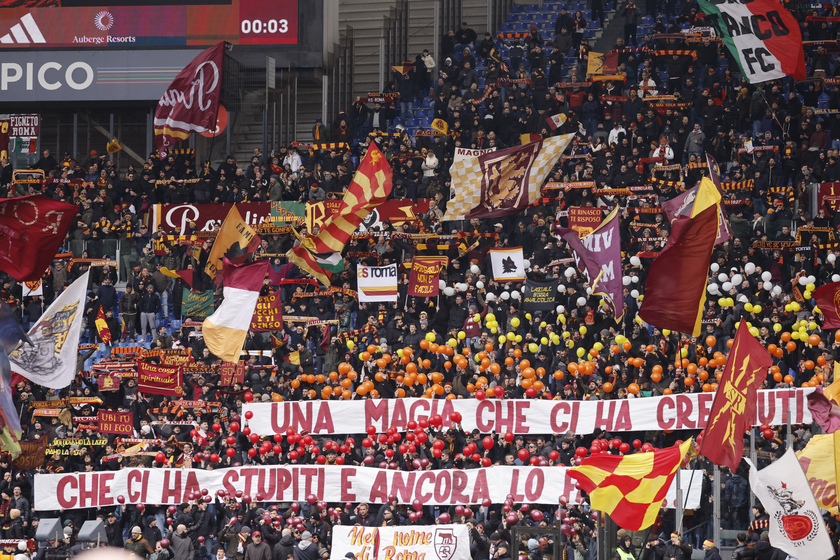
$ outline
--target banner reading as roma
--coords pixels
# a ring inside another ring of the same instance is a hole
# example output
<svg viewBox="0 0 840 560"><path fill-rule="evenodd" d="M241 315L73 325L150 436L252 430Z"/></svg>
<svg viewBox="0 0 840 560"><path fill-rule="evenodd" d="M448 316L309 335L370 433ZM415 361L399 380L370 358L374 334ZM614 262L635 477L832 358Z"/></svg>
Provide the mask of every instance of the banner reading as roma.
<svg viewBox="0 0 840 560"><path fill-rule="evenodd" d="M448 257L442 256L415 256L412 261L409 282L408 295L416 297L433 297L439 295L439 275L441 268L448 266Z"/></svg>
<svg viewBox="0 0 840 560"><path fill-rule="evenodd" d="M278 331L283 329L283 304L279 292L278 293L266 296L260 296L254 311L251 322L251 331L259 332Z"/></svg>
<svg viewBox="0 0 840 560"><path fill-rule="evenodd" d="M138 377L138 388L141 393L180 397L183 393L183 371L181 366L172 366L160 365L142 361L138 361L137 365Z"/></svg>
<svg viewBox="0 0 840 560"><path fill-rule="evenodd" d="M114 434L126 436L130 436L134 434L133 425L133 412L99 411L98 418L98 431L101 433Z"/></svg>
<svg viewBox="0 0 840 560"><path fill-rule="evenodd" d="M386 560L407 559L412 558L430 560L471 560L469 531L466 525L442 525L401 527L397 526L372 527L337 525L332 528L332 542L331 557L344 558L352 554L355 559L365 560L375 558L374 552L378 552L378 557Z"/></svg>
<svg viewBox="0 0 840 560"><path fill-rule="evenodd" d="M453 411L462 415L461 427L468 432L476 429L483 433L545 434L564 433L570 430L582 435L592 434L596 428L610 432L655 431L705 428L710 413L715 393L695 393L636 399L600 401L556 401L517 399L491 400L434 400L418 398L357 400L351 401L291 401L275 403L244 403L243 412L254 412L249 425L254 433L262 436L285 432L288 428L313 434L341 434L364 433L368 426L374 426L379 433L392 427L405 432L408 422L441 415L444 430L451 426L450 416ZM751 424L785 425L790 411L792 423L809 423L813 420L804 397L815 389L790 389L758 391L757 410Z"/></svg>

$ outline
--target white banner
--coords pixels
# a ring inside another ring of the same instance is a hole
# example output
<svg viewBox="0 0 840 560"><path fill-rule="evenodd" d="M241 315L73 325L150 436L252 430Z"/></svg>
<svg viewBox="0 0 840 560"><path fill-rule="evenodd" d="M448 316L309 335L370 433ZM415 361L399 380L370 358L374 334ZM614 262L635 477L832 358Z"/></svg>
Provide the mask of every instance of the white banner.
<svg viewBox="0 0 840 560"><path fill-rule="evenodd" d="M502 282L513 282L525 281L526 277L525 272L524 259L522 247L507 247L503 248L492 248L487 251L490 257L494 280Z"/></svg>
<svg viewBox="0 0 840 560"><path fill-rule="evenodd" d="M460 161L467 158L473 157L477 157L484 154L493 152L497 148L479 149L474 149L457 147L455 151L453 159L453 163Z"/></svg>
<svg viewBox="0 0 840 560"><path fill-rule="evenodd" d="M55 474L36 474L34 484L34 509L45 511L116 506L123 497L126 504L180 504L188 501L190 493L199 493L205 488L211 496L223 489L233 493L240 491L258 501L284 502L305 500L311 495L326 502L354 502L387 503L393 495L400 503L411 504L416 498L424 505L464 505L479 504L487 497L494 503L503 503L510 493L516 502L556 506L560 495L566 495L572 503L577 503L579 496L567 467L496 466L472 469L404 471L369 467L305 465L242 467L212 470L156 468L127 468L116 471ZM683 471L684 489L691 471ZM699 493L696 501L689 501L689 510L699 504ZM703 479L699 472L693 478Z"/></svg>
<svg viewBox="0 0 840 560"><path fill-rule="evenodd" d="M353 554L356 560L372 560L379 558L386 560L414 559L433 560L471 560L469 531L465 525L441 525L404 527L398 526L372 527L337 525L332 528L332 543L331 558L345 558L347 553Z"/></svg>
<svg viewBox="0 0 840 560"><path fill-rule="evenodd" d="M357 275L359 302L393 302L397 301L398 293L397 289L398 277L398 273L397 264L379 267L367 266L359 264L357 268Z"/></svg>
<svg viewBox="0 0 840 560"><path fill-rule="evenodd" d="M392 427L405 432L407 423L441 415L444 430L451 425L450 416L455 411L462 415L461 427L468 432L477 429L482 433L547 434L560 434L571 431L577 434L591 434L597 428L613 433L691 429L703 429L708 419L715 393L698 393L615 400L597 401L530 400L524 399L427 399L421 398L275 402L269 403L244 403L243 412L253 412L249 425L253 433L263 436L284 433L290 427L299 432L305 430L312 434L350 434L365 433L368 426L374 426L379 434ZM753 424L785 425L790 410L793 424L812 423L805 396L815 389L762 390L757 392L757 412Z"/></svg>

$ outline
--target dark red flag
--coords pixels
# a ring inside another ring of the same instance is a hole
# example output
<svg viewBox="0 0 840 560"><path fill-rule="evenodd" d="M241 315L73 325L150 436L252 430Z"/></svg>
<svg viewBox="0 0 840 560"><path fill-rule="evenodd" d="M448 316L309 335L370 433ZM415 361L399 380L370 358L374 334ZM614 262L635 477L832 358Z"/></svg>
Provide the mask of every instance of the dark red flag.
<svg viewBox="0 0 840 560"><path fill-rule="evenodd" d="M744 445L743 436L753 423L756 416L757 391L767 377L767 370L772 364L772 357L762 345L750 332L746 321L742 318L724 369L712 406L698 451L714 463L726 466L734 472L740 463Z"/></svg>
<svg viewBox="0 0 840 560"><path fill-rule="evenodd" d="M824 317L822 325L822 329L835 329L840 328L840 282L834 282L819 287L811 293Z"/></svg>
<svg viewBox="0 0 840 560"><path fill-rule="evenodd" d="M217 118L222 82L222 74L224 54L224 41L203 51L188 65L181 71L167 88L159 102L154 117L155 144L160 155L165 155L168 148L180 141L186 139L194 132L206 132L214 129Z"/></svg>
<svg viewBox="0 0 840 560"><path fill-rule="evenodd" d="M62 244L78 210L75 205L64 203L39 195L33 195L18 198L0 199L0 269L22 282L39 280L50 265Z"/></svg>

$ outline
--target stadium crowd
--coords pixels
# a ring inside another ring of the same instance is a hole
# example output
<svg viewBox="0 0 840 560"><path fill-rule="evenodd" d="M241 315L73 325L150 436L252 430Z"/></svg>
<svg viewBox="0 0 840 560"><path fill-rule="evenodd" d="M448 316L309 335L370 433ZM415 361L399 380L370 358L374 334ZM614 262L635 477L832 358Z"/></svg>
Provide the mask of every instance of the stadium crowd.
<svg viewBox="0 0 840 560"><path fill-rule="evenodd" d="M49 456L35 471L15 470L7 456L0 457L0 529L4 538L33 538L41 517L61 516L66 539L41 550L38 558L68 557L81 550L76 531L86 519L103 519L110 545L153 559L310 560L329 558L331 525L432 524L446 518L469 525L474 560L554 560L547 539L512 540L510 510L527 526L562 526L562 558L595 559L597 518L586 504L546 508L536 517L516 504L483 504L473 510L425 507L418 515L407 505L260 503L230 496L201 497L176 507L148 505L45 512L30 507L34 473L115 470L128 466L213 469L238 465L396 463L398 469L481 468L464 449L489 435L428 426L410 448L386 437L361 446L368 433L274 441L231 430L244 402L416 397L607 400L714 391L737 323L745 317L774 358L764 389L829 385L840 345L831 330L822 330L811 291L840 277L835 237L840 221L837 201L816 205L813 184L840 181L840 103L836 46L805 46L809 80L747 84L723 44L707 34L696 41L634 36L639 7L621 6L629 43L675 54L653 56L616 41L622 80L584 82L588 55L579 14L561 10L550 45L534 27L525 38L479 40L466 24L443 38L443 63L419 53L414 71L396 75L386 92L400 93L400 108L358 100L349 110L313 127L315 142L347 143L347 148L317 149L283 146L243 163L229 157L217 167L198 167L192 156L176 154L120 169L96 150L78 162L68 153L59 161L46 150L34 166L59 179L83 179L83 183L13 184L7 164L0 180L11 196L39 193L80 206L69 239L85 241L86 258L109 258L104 240L129 239L133 265L124 289L113 266L93 267L85 313L88 342L97 342L96 312L102 305L114 340L156 349L189 348L197 363L219 365L202 340L200 326L180 312L181 282L161 270L193 269L195 290L212 288L204 271L211 240L198 253L164 239L174 231L150 231L146 217L153 204L273 201L310 202L341 198L370 142L376 142L393 165L393 199L433 199L429 210L412 221L353 241L345 251L377 253L377 257L345 257L345 272L334 275L333 286L356 290L355 265L405 263L414 255L447 255L440 298L409 298L407 272L396 304L359 303L347 294L298 299L287 286L279 290L286 315L339 321L328 329L291 322L274 333L249 333L245 349L268 351L249 358L244 382L222 387L218 368L186 379L185 398L220 403L213 411L171 407L163 397L141 394L130 377L107 393L85 374L94 349L80 355L77 380L60 392L21 380L14 395L27 438L97 438L65 419L34 416L30 402L97 396L102 402L69 406L71 416L94 417L100 408L134 412L136 438L164 441L148 449L166 457L142 456L103 460L128 446L111 435L105 445L78 446L78 454ZM662 213L648 212L703 177L706 152L720 162L732 239L714 250L703 335L695 338L642 323L637 314L653 256L666 244L670 226ZM519 144L521 134L553 135L579 132L548 180L557 183L583 183L583 187L551 190L524 214L462 222L442 222L451 191L450 169L456 148L503 148ZM708 549L707 559L719 558L712 538L713 485L721 485L722 528L738 530L739 558L776 558L767 538L767 516L759 504L752 509L745 469L714 479L710 462L695 456L690 465L704 472L702 505L685 519L686 539L678 535L672 509L648 536L619 534L619 557L689 559L692 547ZM625 315L617 324L575 265L571 250L552 233L572 206L610 207L620 205ZM699 430L611 434L598 429L592 436L567 433L523 437L489 433L495 444L480 456L491 464L574 465L580 448L588 453L596 441L622 440L608 453L634 453L647 442L658 449L698 434ZM525 313L517 286L494 281L485 252L492 246L522 246L532 279L560 279L554 311ZM22 285L4 274L0 293L25 325L35 322L54 298L89 266L58 259L43 277L44 296L22 297ZM651 0L645 9L656 18L655 33L670 34L705 25L695 2L665 2L666 18ZM787 437L801 449L816 430L805 424L791 431L763 426L754 433L761 466L782 455ZM448 135L410 136L393 123L430 95L434 117L447 122ZM837 7L816 10L789 3L808 41L835 41L838 23L805 21L806 15L837 16ZM483 234L474 245L428 248L400 233L446 234ZM299 242L294 234L265 236L256 255L285 253ZM399 350L410 358L397 378L386 375ZM662 107L647 106L645 97L668 94L676 98ZM651 188L629 196L598 191L643 185ZM554 131L545 119L561 112L569 118ZM155 240L165 241L162 254L155 255ZM294 266L287 278L305 276ZM799 242L775 248L773 241ZM479 89L478 67L487 86ZM286 260L271 258L277 270Z"/></svg>

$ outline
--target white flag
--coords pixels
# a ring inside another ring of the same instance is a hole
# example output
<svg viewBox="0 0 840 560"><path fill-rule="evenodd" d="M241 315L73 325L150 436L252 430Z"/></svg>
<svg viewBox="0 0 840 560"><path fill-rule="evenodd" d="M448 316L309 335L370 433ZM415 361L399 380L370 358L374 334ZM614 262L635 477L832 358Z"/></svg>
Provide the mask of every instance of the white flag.
<svg viewBox="0 0 840 560"><path fill-rule="evenodd" d="M67 387L75 378L77 362L79 340L84 319L85 298L88 284L89 272L87 272L59 295L37 322L35 322L28 333L33 345L22 343L13 351L9 357L13 371L45 387L59 389Z"/></svg>
<svg viewBox="0 0 840 560"><path fill-rule="evenodd" d="M358 265L357 270L357 282L359 302L395 302L398 298L398 273L397 264L392 264L387 266L376 267L372 266Z"/></svg>
<svg viewBox="0 0 840 560"><path fill-rule="evenodd" d="M753 491L759 499L770 517L769 524L770 544L799 559L816 560L824 560L834 556L834 550L817 504L805 475L792 449L788 449L786 453L779 459L760 471L747 459L750 469L749 479Z"/></svg>
<svg viewBox="0 0 840 560"><path fill-rule="evenodd" d="M525 281L526 277L525 273L524 258L522 247L510 247L508 248L492 248L488 250L491 262L494 278L497 281Z"/></svg>

